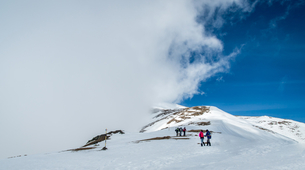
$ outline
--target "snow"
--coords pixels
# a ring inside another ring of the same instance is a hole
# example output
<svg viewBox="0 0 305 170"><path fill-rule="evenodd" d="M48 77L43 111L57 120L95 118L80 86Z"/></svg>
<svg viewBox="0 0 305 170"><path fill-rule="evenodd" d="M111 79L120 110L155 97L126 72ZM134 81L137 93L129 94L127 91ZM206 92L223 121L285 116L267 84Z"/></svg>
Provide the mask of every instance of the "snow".
<svg viewBox="0 0 305 170"><path fill-rule="evenodd" d="M244 116L240 116L240 118L247 120L247 121L256 126L258 126L269 130L282 135L285 136L286 136L299 142L300 143L305 143L305 124L303 123L287 119L276 118L267 116L254 117Z"/></svg>
<svg viewBox="0 0 305 170"><path fill-rule="evenodd" d="M295 134L288 130L290 126L284 126L280 130L274 124L271 128L268 122L273 121L282 122L284 119L265 117L237 117L229 114L215 107L209 107L209 112L195 116L191 116L197 109L191 109L182 111L177 114L172 114L156 118L152 121L163 119L148 127L146 133L135 133L127 132L124 134L116 134L112 135L110 140L107 140L107 151L100 151L104 147L104 143L100 143L95 149L74 152L68 151L63 151L55 153L25 156L14 158L0 160L0 170L55 170L81 170L86 169L91 170L114 169L204 169L214 170L225 169L229 170L260 169L292 169L296 170L305 168L305 146L301 138L295 138ZM157 137L170 136L175 139L175 133L174 129L180 126L185 127L189 130L193 130L208 129L214 132L211 140L212 146L200 146L200 140L197 132L187 132L186 139L182 139L178 140L174 139L154 140L137 142L135 141ZM186 116L192 117L178 122L166 123L175 117L180 118ZM303 128L304 124L292 121L291 126L295 123L299 126L298 130L303 134L305 132ZM200 126L195 123L208 121L212 124L205 126ZM269 131L257 127L273 129L274 131ZM159 130L166 127L168 129Z"/></svg>

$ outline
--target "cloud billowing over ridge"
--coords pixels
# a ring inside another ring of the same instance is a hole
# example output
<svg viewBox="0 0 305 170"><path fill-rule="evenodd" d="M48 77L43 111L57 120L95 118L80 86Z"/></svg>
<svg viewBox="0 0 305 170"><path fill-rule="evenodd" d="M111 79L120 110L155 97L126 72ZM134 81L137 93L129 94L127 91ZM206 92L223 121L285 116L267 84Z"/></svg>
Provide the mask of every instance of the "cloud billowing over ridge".
<svg viewBox="0 0 305 170"><path fill-rule="evenodd" d="M238 54L238 50L233 52L228 56L222 56L223 44L216 36L204 27L212 22L214 27L220 28L226 21L221 15L228 10L239 10L239 14L245 12L250 12L253 7L245 1L239 0L217 0L215 1L98 1L74 2L23 2L2 4L0 19L3 24L0 35L2 39L1 43L0 74L0 110L1 118L0 123L3 146L7 143L17 146L18 140L12 140L11 134L23 139L22 145L14 149L8 148L12 154L27 152L25 148L35 148L37 153L45 148L54 149L70 147L72 143L78 146L84 142L83 140L102 132L106 128L136 129L146 121L146 114L151 105L157 102L178 102L197 93L199 83L220 72L226 72L229 68L229 60ZM37 138L46 140L43 144L37 145Z"/></svg>

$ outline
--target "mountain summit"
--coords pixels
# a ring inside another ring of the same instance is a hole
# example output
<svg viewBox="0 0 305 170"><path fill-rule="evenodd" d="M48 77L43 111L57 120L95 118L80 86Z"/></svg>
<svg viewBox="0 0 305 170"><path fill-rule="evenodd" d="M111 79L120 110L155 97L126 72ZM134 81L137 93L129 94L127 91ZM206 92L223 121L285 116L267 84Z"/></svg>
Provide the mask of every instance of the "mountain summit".
<svg viewBox="0 0 305 170"><path fill-rule="evenodd" d="M255 117L247 116L234 116L221 110L216 107L212 106L203 106L187 107L179 106L181 107L168 108L164 109L160 108L155 108L152 113L153 117L153 122L143 127L140 132L151 132L178 126L193 126L211 128L215 130L222 131L230 131L229 135L234 135L245 132L242 136L244 137L249 136L251 140L256 135L260 134L262 135L266 132L268 133L267 136L276 136L280 138L289 138L296 141L301 143L305 143L305 124L300 122L285 119L277 118L266 116Z"/></svg>

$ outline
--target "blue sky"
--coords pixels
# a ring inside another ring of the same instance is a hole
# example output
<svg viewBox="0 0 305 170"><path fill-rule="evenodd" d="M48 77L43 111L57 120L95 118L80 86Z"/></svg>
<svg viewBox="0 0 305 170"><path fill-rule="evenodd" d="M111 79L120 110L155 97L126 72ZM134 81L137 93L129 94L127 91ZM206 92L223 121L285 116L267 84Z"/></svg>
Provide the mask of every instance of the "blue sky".
<svg viewBox="0 0 305 170"><path fill-rule="evenodd" d="M190 99L184 100L181 104L186 106L205 105L211 105L216 106L234 115L242 115L257 116L264 115L297 120L305 123L305 19L305 6L304 1L276 1L272 3L262 2L257 4L253 12L246 15L242 18L232 17L229 12L226 17L226 22L221 28L212 30L223 42L224 46L224 56L230 53L236 48L241 48L240 53L230 62L231 66L230 70L226 73L221 73L201 84L200 89L204 94L197 94Z"/></svg>

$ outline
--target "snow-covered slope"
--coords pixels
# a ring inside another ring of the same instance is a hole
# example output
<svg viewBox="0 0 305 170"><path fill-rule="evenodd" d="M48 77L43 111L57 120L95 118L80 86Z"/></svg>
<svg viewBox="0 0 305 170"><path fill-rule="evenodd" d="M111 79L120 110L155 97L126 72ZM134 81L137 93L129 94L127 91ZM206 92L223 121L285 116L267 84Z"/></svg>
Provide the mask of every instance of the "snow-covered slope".
<svg viewBox="0 0 305 170"><path fill-rule="evenodd" d="M239 118L247 120L249 122L255 126L262 129L266 129L270 131L271 132L281 134L285 136L295 140L301 143L305 143L305 124L300 122L295 121L286 119L277 118L266 116L255 117L245 116L238 116Z"/></svg>
<svg viewBox="0 0 305 170"><path fill-rule="evenodd" d="M267 116L256 117L244 116L234 116L219 109L215 107L211 106L197 106L188 108L186 107L182 107L178 108L176 107L164 109L159 109L154 113L153 122L144 127L140 132L150 132L177 126L199 125L210 125L212 128L222 130L218 128L220 128L223 126L228 126L224 130L229 130L232 132L240 133L242 132L235 132L239 129L241 129L247 133L242 135L243 137L250 136L251 140L254 135L251 133L257 134L261 133L262 130L268 132L268 136L286 137L301 143L305 143L305 124L300 122L285 119L275 118Z"/></svg>
<svg viewBox="0 0 305 170"><path fill-rule="evenodd" d="M271 121L284 122L280 119L265 117L238 117L227 113L215 107L209 106L189 107L168 107L164 108L160 107L154 110L152 123L142 128L141 133L135 133L125 132L125 134L113 134L107 142L108 151L100 150L104 147L104 143L82 147L78 150L72 150L42 155L36 155L0 160L0 170L13 169L35 170L36 169L69 169L74 170L87 169L91 170L108 169L207 169L211 170L216 169L232 169L236 170L253 169L304 169L305 165L305 148L302 137L297 139L294 132L288 131L292 127L296 128L293 123L286 123L290 126L283 126L278 130L274 122L271 127ZM197 132L207 129L212 131L211 146L207 146L201 147ZM175 127L186 127L187 131L186 136L176 136ZM298 127L296 131L300 134L304 134L304 124L299 122L294 122Z"/></svg>

